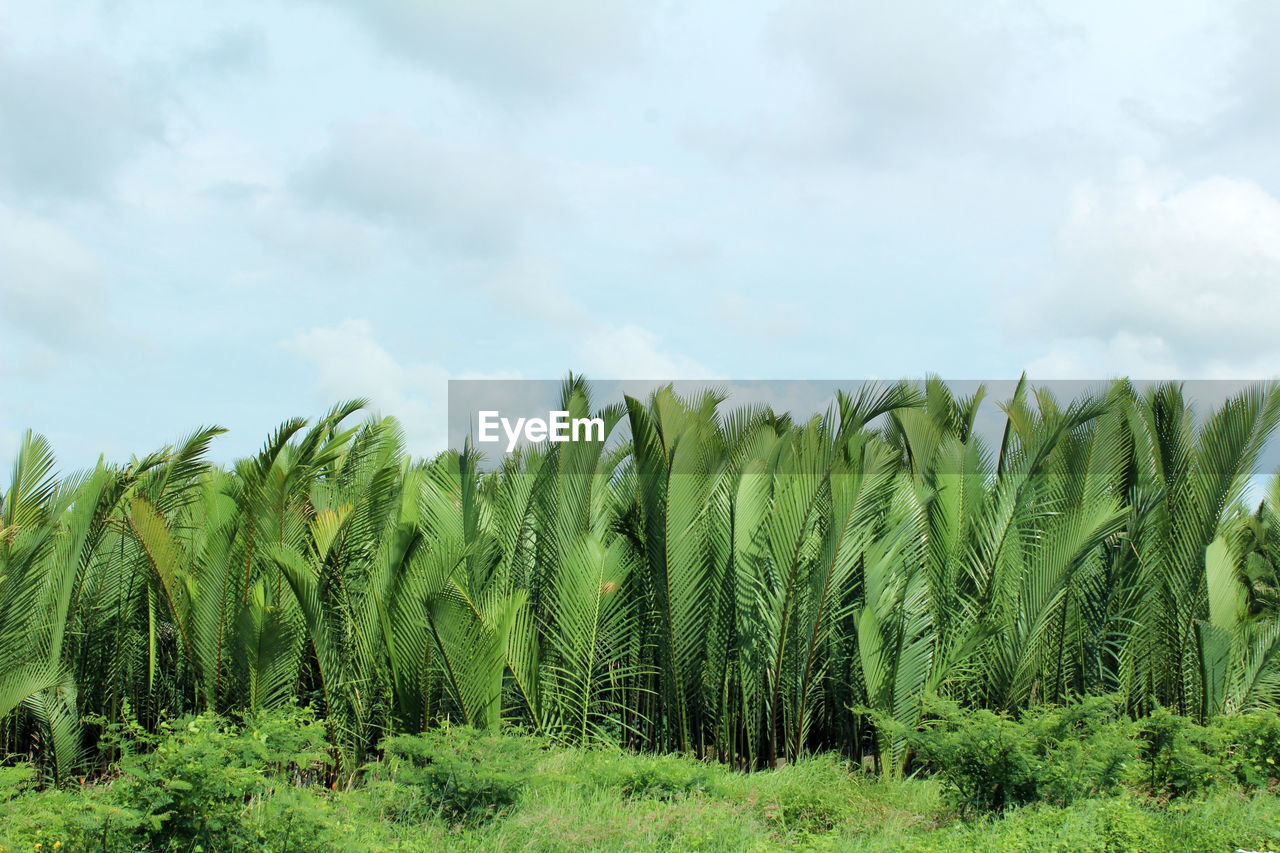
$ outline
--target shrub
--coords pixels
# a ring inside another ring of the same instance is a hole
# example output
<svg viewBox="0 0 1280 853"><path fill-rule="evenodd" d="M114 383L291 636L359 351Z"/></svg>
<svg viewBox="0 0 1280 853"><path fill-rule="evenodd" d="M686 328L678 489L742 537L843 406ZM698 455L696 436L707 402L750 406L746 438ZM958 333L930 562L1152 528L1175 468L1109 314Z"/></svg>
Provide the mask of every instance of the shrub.
<svg viewBox="0 0 1280 853"><path fill-rule="evenodd" d="M1280 716L1273 710L1259 710L1215 721L1221 729L1226 746L1225 761L1227 769L1239 784L1247 788L1272 787L1280 776Z"/></svg>
<svg viewBox="0 0 1280 853"><path fill-rule="evenodd" d="M466 727L447 726L418 735L390 737L381 743L385 759L369 766L373 779L390 779L409 789L391 809L391 818L398 820L418 821L437 816L456 824L484 823L515 805L523 789L531 780L544 743L533 738L496 735Z"/></svg>
<svg viewBox="0 0 1280 853"><path fill-rule="evenodd" d="M286 768L313 770L324 758L324 728L308 710L290 709L247 718L241 725L210 713L162 724L167 735L150 752L136 753L126 750L119 767L124 775L111 786L102 805L136 812L140 819L128 823L138 846L166 849L236 850L258 840L258 832L244 824L247 807L292 784L282 774Z"/></svg>
<svg viewBox="0 0 1280 853"><path fill-rule="evenodd" d="M647 798L669 800L682 795L715 793L717 787L715 776L711 769L693 760L675 756L629 755L624 753L615 760L596 764L590 773L591 780L599 785L619 790L624 797L631 799Z"/></svg>
<svg viewBox="0 0 1280 853"><path fill-rule="evenodd" d="M865 802L847 764L830 753L807 758L786 767L752 774L740 780L740 784L748 786L756 798L756 807L767 824L779 834L796 839L822 835L829 832L855 815Z"/></svg>
<svg viewBox="0 0 1280 853"><path fill-rule="evenodd" d="M172 736L161 742L153 752L125 758L120 767L128 775L114 786L113 792L145 815L146 821L141 834L159 846L177 846L177 842L189 841L204 846L223 836L236 836L237 817L249 799L265 793L266 783L261 774L237 758L235 745L236 733L229 723L211 715L205 715L171 726Z"/></svg>
<svg viewBox="0 0 1280 853"><path fill-rule="evenodd" d="M1094 697L1063 706L1028 710L1019 721L984 710L965 710L950 702L934 699L926 704L928 716L919 730L904 733L925 768L951 785L953 801L962 815L970 811L1003 811L1006 807L1038 801L1062 807L1084 798L1117 793L1125 782L1165 800L1205 792L1232 778L1252 788L1270 782L1280 761L1280 719L1273 712L1223 720L1208 728L1161 708L1135 723L1126 720L1116 699Z"/></svg>
<svg viewBox="0 0 1280 853"><path fill-rule="evenodd" d="M954 803L963 814L970 810L999 811L1011 805L1029 802L1035 797L1037 788L1035 756L1030 749L1025 728L1009 718L986 710L966 711L950 701L932 699L926 707L931 717L921 729L908 734L908 743L928 769L945 779L951 785Z"/></svg>
<svg viewBox="0 0 1280 853"><path fill-rule="evenodd" d="M1221 760L1223 737L1220 730L1200 726L1189 718L1174 714L1163 708L1157 708L1151 715L1138 721L1137 728L1139 753L1142 763L1140 771L1133 781L1146 787L1152 794L1170 798L1206 791L1223 781L1226 772Z"/></svg>
<svg viewBox="0 0 1280 853"><path fill-rule="evenodd" d="M0 766L0 802L4 802L35 786L38 777L37 770L32 764L24 762L16 765L6 766Z"/></svg>
<svg viewBox="0 0 1280 853"><path fill-rule="evenodd" d="M1056 805L1066 805L1081 798L1114 793L1120 788L1126 769L1137 755L1132 723L1124 718L1119 700L1111 697L1089 697L1065 706L1053 706L1029 711L1021 720L1033 758L1033 772L1037 798Z"/></svg>
<svg viewBox="0 0 1280 853"><path fill-rule="evenodd" d="M333 849L350 849L339 845L343 835L331 810L327 792L320 788L285 785L275 789L270 796L260 798L242 818L242 822L256 840L255 850L276 853L295 851L299 853L319 853Z"/></svg>

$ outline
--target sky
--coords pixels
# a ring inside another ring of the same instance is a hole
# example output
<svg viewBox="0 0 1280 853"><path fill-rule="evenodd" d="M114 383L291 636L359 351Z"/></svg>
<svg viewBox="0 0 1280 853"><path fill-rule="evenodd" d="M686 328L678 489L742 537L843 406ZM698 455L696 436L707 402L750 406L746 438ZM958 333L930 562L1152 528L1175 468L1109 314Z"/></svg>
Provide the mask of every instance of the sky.
<svg viewBox="0 0 1280 853"><path fill-rule="evenodd" d="M299 0L0 2L0 459L11 458L26 428L47 434L67 469L148 452L212 422L230 428L215 451L223 459L254 451L278 422L360 395L403 422L409 449L420 455L443 448L449 378L558 379L571 370L604 379L863 379L938 374L953 378L1258 378L1280 376L1280 111L1280 5L1268 2L911 0L907 2L574 0Z"/></svg>

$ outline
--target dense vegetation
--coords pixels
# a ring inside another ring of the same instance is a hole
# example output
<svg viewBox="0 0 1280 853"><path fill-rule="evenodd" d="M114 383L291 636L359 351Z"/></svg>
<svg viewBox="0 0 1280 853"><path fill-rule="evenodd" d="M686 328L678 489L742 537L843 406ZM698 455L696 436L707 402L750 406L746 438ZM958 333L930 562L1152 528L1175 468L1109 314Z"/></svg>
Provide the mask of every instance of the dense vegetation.
<svg viewBox="0 0 1280 853"><path fill-rule="evenodd" d="M80 787L34 789L29 765L0 770L0 849L66 853L154 851L345 853L384 851L502 850L845 851L1128 853L1191 851L1275 850L1280 836L1280 798L1263 790L1280 754L1280 718L1272 711L1236 716L1205 727L1167 711L1134 723L1109 699L1033 710L1017 721L988 712L934 706L929 724L909 738L927 758L932 777L877 781L829 752L752 775L691 758L552 746L547 739L444 726L423 734L388 737L381 758L366 765L351 787L313 784L325 771L325 724L310 712L284 708L231 720L206 713L164 724L158 737L128 721L106 735L120 753L117 773Z"/></svg>
<svg viewBox="0 0 1280 853"><path fill-rule="evenodd" d="M605 442L548 444L514 455L484 474L472 450L412 461L391 418L347 426L359 404L341 405L313 425L288 420L256 455L224 469L205 460L216 427L146 457L59 479L47 441L29 434L0 507L0 749L32 763L47 782L102 775L121 760L120 726L154 733L163 722L199 712L243 718L298 704L326 723L322 783L346 785L388 737L431 731L446 721L490 731L513 726L561 746L608 745L677 752L753 770L831 750L891 778L927 764L926 747L912 744L932 696L969 708L1011 713L1080 696L1114 696L1120 717L1143 718L1162 709L1199 723L1278 703L1276 566L1280 485L1256 509L1243 505L1244 487L1280 417L1280 388L1257 385L1210 411L1196 412L1174 384L1139 391L1124 381L1072 402L1020 385L1000 441L989 446L973 429L981 395L958 400L940 381L843 393L827 415L802 423L764 408L727 409L712 392L684 400L669 390L599 408L610 432ZM585 382L569 378L563 405L577 416L594 413Z"/></svg>

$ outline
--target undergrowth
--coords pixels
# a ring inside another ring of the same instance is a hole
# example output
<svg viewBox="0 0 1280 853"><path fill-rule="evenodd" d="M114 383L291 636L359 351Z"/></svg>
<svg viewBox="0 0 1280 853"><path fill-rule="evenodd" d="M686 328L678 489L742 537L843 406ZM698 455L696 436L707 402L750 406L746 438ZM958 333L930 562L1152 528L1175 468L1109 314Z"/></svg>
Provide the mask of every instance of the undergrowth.
<svg viewBox="0 0 1280 853"><path fill-rule="evenodd" d="M1280 800L1273 792L1280 751L1280 718L1270 713L1251 714L1202 726L1163 712L1129 722L1109 700L1093 700L1067 708L1040 709L1017 719L935 703L921 729L908 734L916 774L907 779L879 779L831 753L750 775L688 757L557 747L543 739L449 727L385 740L380 757L349 777L331 777L324 725L307 712L294 710L234 720L208 715L168 722L158 736L121 726L105 735L117 758L108 774L60 788L41 786L30 766L18 762L0 768L0 851L264 851L281 852L510 850L851 851L1187 851L1280 849Z"/></svg>

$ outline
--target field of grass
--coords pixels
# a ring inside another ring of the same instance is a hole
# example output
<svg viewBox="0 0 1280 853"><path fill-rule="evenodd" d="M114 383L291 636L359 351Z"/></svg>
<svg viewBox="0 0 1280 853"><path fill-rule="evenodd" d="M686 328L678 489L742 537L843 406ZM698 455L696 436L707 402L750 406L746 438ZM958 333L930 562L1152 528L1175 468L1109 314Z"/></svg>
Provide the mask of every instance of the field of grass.
<svg viewBox="0 0 1280 853"><path fill-rule="evenodd" d="M1173 797L1129 785L1064 805L1034 804L996 812L960 811L945 776L882 781L829 754L750 774L681 757L628 754L616 750L556 748L536 738L488 735L464 728L390 740L382 757L355 776L326 782L323 725L276 717L236 725L209 716L174 723L164 738L141 743L121 739L117 770L103 779L59 789L28 787L32 770L21 765L0 770L0 850L9 851L366 851L615 851L632 850L717 851L820 850L845 851L1202 851L1267 850L1280 846L1280 801L1270 789L1219 783Z"/></svg>

